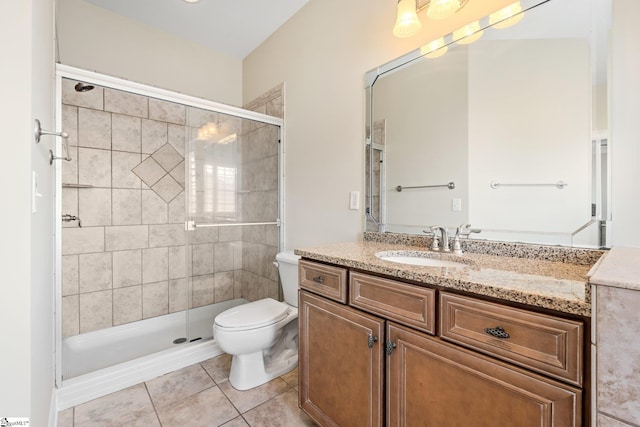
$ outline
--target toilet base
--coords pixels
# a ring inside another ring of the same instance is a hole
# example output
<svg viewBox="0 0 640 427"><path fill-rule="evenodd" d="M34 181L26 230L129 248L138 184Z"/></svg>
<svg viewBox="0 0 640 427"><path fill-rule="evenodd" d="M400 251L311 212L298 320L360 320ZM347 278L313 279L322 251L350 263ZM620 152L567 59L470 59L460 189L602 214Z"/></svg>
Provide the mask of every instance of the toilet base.
<svg viewBox="0 0 640 427"><path fill-rule="evenodd" d="M259 386L292 370L297 367L298 361L298 337L297 322L291 322L284 327L282 335L276 343L269 349L248 354L238 355L233 355L229 380L231 385L238 390L246 390Z"/></svg>

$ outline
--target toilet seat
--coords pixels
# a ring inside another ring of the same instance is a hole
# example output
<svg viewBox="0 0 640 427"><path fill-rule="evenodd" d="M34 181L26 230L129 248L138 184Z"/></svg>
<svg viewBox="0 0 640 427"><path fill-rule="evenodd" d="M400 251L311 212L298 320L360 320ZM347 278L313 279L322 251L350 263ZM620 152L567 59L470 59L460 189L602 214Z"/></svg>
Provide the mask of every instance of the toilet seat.
<svg viewBox="0 0 640 427"><path fill-rule="evenodd" d="M217 316L214 321L214 326L226 330L243 330L254 329L270 325L278 322L287 316L289 309L288 305L270 298L266 298L261 300L248 303L229 309Z"/></svg>

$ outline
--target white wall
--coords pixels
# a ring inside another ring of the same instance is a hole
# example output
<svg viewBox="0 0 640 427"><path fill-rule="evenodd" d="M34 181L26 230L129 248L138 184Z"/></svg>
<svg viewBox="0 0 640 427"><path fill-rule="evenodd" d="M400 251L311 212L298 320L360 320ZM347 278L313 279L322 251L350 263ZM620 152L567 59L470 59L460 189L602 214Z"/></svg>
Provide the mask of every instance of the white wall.
<svg viewBox="0 0 640 427"><path fill-rule="evenodd" d="M493 0L471 3L451 19L425 24L421 33L409 39L397 39L392 34L395 17L396 2L387 0L312 0L243 61L243 98L248 101L284 81L286 85L285 116L285 134L286 244L288 248L356 239L363 228L363 212L349 210L349 190L359 190L364 195L363 149L364 142L364 73L373 68L481 16L507 5L510 1Z"/></svg>
<svg viewBox="0 0 640 427"><path fill-rule="evenodd" d="M59 56L60 63L72 66L210 100L237 106L242 104L242 64L241 60L150 27L80 0L58 0L57 13L57 30L60 41Z"/></svg>
<svg viewBox="0 0 640 427"><path fill-rule="evenodd" d="M640 228L638 224L640 208L640 118L640 56L638 52L638 40L640 40L640 28L637 24L637 18L640 14L640 3L636 0L613 0L612 62L611 150L612 162L612 207L613 229L612 244L618 246L629 246L640 247Z"/></svg>
<svg viewBox="0 0 640 427"><path fill-rule="evenodd" d="M6 155L0 156L0 179L4 186L3 204L0 220L5 225L0 250L0 262L4 277L0 289L0 298L3 304L0 317L4 347L0 372L3 383L0 393L0 415L15 417L31 417L31 425L47 426L53 387L54 370L53 309L53 170L48 163L48 151L53 142L52 137L36 145L33 138L33 119L38 117L49 130L54 122L53 109L53 2L49 0L25 0L18 2L1 2L0 8L0 55L11 64L0 68L0 77L5 83L0 108L0 123L6 148ZM36 214L31 212L31 170L38 172L41 197Z"/></svg>

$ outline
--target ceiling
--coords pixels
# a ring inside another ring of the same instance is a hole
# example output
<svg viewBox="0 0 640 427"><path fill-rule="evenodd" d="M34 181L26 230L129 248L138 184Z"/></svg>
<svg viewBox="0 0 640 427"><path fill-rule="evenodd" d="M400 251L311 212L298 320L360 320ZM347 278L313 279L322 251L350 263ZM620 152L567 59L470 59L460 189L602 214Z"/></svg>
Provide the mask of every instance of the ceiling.
<svg viewBox="0 0 640 427"><path fill-rule="evenodd" d="M242 59L265 40L310 0L201 0L197 3L188 3L183 0L84 0L89 3L175 35L195 42L237 58Z"/></svg>

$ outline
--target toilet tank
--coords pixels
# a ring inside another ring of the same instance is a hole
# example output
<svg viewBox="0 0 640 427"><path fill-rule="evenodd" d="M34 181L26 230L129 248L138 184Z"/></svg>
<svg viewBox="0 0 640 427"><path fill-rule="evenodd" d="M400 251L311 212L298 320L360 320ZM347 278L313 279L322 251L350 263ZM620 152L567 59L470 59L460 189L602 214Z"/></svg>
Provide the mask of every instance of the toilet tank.
<svg viewBox="0 0 640 427"><path fill-rule="evenodd" d="M276 254L276 260L278 265L279 273L283 289L284 299L286 303L294 307L298 307L298 297L297 293L298 289L298 261L301 257L294 254L293 251L287 251Z"/></svg>

